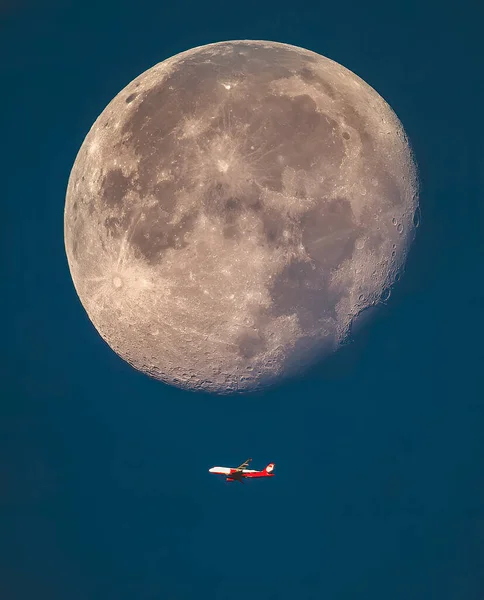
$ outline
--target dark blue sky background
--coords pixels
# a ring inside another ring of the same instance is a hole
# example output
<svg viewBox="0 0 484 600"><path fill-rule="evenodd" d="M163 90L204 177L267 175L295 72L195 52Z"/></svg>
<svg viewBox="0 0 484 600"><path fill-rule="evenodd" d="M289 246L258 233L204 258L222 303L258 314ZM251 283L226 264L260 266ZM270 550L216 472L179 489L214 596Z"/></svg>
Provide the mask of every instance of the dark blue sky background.
<svg viewBox="0 0 484 600"><path fill-rule="evenodd" d="M484 596L484 394L482 341L484 230L483 76L482 3L469 1L387 0L332 2L175 2L110 0L54 1L35 4L11 2L0 11L1 256L0 459L0 599L5 600L246 600L481 600ZM155 382L129 368L101 341L78 300L71 281L63 246L63 210L68 175L85 134L109 101L138 74L171 55L197 45L229 39L269 39L303 46L340 62L371 84L397 112L412 142L420 170L422 221L404 274L379 316L352 344L302 378L270 392L247 398L221 398L184 393ZM210 465L239 463L251 455L257 468L276 461L276 478L231 486L206 473Z"/></svg>

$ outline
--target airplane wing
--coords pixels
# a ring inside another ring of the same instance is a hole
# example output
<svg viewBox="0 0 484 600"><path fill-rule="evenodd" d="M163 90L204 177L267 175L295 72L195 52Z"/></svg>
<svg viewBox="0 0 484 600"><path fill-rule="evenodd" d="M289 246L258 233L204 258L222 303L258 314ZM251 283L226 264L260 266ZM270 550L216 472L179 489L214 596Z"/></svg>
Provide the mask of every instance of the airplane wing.
<svg viewBox="0 0 484 600"><path fill-rule="evenodd" d="M238 467L237 466L237 471L240 471L244 469L248 468L249 464L250 463L252 459L250 458L248 459Z"/></svg>

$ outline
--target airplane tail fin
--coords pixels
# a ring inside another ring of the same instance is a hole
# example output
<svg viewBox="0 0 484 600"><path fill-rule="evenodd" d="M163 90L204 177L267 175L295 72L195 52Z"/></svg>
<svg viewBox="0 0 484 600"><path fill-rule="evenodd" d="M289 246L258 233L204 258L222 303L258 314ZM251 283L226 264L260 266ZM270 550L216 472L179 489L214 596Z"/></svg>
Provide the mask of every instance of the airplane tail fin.
<svg viewBox="0 0 484 600"><path fill-rule="evenodd" d="M275 466L275 464L273 463L271 463L267 465L264 470L268 473L270 473L274 470Z"/></svg>

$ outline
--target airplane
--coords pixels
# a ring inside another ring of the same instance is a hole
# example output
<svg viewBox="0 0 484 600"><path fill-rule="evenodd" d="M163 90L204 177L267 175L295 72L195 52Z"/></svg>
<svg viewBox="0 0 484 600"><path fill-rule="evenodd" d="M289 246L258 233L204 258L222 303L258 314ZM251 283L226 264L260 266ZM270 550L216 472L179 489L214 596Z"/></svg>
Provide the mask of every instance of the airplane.
<svg viewBox="0 0 484 600"><path fill-rule="evenodd" d="M244 483L243 478L250 478L273 477L274 475L273 471L276 464L271 463L266 466L264 470L260 471L248 469L249 463L253 460L250 458L236 468L224 467L212 467L209 472L226 476L226 481L232 482L237 481Z"/></svg>

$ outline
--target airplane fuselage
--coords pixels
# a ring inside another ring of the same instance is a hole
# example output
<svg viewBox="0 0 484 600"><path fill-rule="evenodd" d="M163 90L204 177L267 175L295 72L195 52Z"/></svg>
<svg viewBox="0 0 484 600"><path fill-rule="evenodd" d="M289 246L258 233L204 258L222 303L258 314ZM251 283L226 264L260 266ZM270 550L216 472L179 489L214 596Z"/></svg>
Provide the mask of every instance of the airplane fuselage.
<svg viewBox="0 0 484 600"><path fill-rule="evenodd" d="M230 481L235 479L248 478L252 478L273 477L274 473L272 472L274 468L274 464L270 463L264 470L260 471L255 470L251 469L239 469L235 468L215 466L208 470L210 471L208 472L216 474L223 475Z"/></svg>

